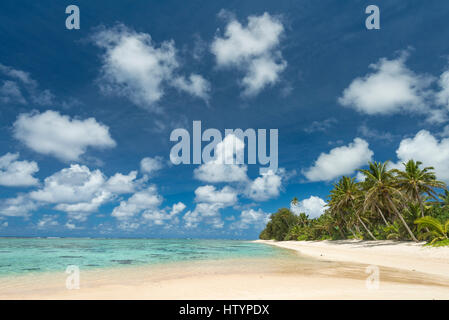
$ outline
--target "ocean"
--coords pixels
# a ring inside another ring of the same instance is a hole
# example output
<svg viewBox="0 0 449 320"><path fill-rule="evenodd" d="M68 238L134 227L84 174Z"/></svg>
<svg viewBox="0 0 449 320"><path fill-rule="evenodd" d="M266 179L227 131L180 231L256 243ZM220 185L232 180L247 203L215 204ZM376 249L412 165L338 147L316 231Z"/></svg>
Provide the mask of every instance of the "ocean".
<svg viewBox="0 0 449 320"><path fill-rule="evenodd" d="M194 260L211 260L241 258L261 258L280 257L286 250L272 246L246 241L233 240L147 239L97 239L75 238L0 238L0 276L23 275L23 274L58 271L64 272L69 265L75 265L84 270L91 269L149 265Z"/></svg>

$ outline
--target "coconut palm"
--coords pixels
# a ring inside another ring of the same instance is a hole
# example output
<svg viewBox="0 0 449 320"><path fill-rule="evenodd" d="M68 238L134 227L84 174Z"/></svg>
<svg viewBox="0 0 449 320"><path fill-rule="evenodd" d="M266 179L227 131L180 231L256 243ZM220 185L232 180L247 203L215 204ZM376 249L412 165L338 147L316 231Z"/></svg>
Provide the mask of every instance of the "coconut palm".
<svg viewBox="0 0 449 320"><path fill-rule="evenodd" d="M422 170L419 166L423 163L419 161L410 160L406 163L403 163L405 170L403 171L396 169L391 170L396 174L395 178L398 187L402 190L404 194L408 196L410 200L415 201L420 204L421 216L424 217L423 193L436 200L438 197L434 189L435 188L445 188L446 186L444 182L438 181L432 167L424 167Z"/></svg>
<svg viewBox="0 0 449 320"><path fill-rule="evenodd" d="M384 163L376 162L369 162L369 169L363 169L359 171L365 176L365 181L362 183L365 193L363 208L372 210L373 213L378 212L382 215L383 219L386 223L386 219L382 212L382 209L393 211L396 216L400 219L410 236L414 241L418 241L398 209L398 200L404 200L404 195L397 187L392 171L387 169L388 161Z"/></svg>
<svg viewBox="0 0 449 320"><path fill-rule="evenodd" d="M359 185L355 182L355 178L351 178L343 176L334 186L330 193L328 205L332 216L336 219L339 226L344 222L347 228L353 233L348 224L352 212L359 221L372 239L377 240L361 219L359 210L357 210L356 205L361 195Z"/></svg>

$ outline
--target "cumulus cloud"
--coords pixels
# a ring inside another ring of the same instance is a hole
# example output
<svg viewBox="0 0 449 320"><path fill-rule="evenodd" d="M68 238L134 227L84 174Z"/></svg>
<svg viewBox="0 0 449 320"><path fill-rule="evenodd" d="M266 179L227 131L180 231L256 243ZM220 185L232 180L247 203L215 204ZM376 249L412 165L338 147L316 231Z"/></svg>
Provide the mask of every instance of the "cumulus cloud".
<svg viewBox="0 0 449 320"><path fill-rule="evenodd" d="M345 89L342 96L338 101L344 106L353 108L360 112L371 115L378 114L391 114L401 112L424 112L429 110L426 106L426 100L429 94L428 88L433 79L430 77L416 74L405 66L405 61L408 55L404 53L396 59L390 60L383 58L376 63L369 66L373 71L365 76L357 78Z"/></svg>
<svg viewBox="0 0 449 320"><path fill-rule="evenodd" d="M411 159L422 162L424 166L433 166L435 170L438 179L442 180L449 184L449 138L438 139L429 132L425 130L421 130L412 138L403 139L396 151L397 157L399 161L396 167L404 167L400 164Z"/></svg>
<svg viewBox="0 0 449 320"><path fill-rule="evenodd" d="M275 84L279 79L279 75L287 67L287 62L283 59L279 46L281 37L284 31L284 27L279 19L265 12L262 16L249 16L247 25L244 26L234 18L231 18L226 27L223 36L216 36L211 46L211 52L216 56L216 62L219 67L234 67L242 71L246 74L240 84L244 87L243 95L247 96L252 96L256 95L267 86Z"/></svg>
<svg viewBox="0 0 449 320"><path fill-rule="evenodd" d="M270 214L266 213L259 208L258 210L251 209L242 211L239 217L239 220L231 225L234 227L241 229L257 228L258 229L262 228L267 224L269 220Z"/></svg>
<svg viewBox="0 0 449 320"><path fill-rule="evenodd" d="M205 163L194 170L194 177L199 180L211 183L228 182L240 182L247 181L247 167L244 165L236 164L239 154L243 153L245 146L243 141L233 134L229 134L216 146L215 151L214 159Z"/></svg>
<svg viewBox="0 0 449 320"><path fill-rule="evenodd" d="M0 216L17 217L29 217L31 212L35 210L38 207L35 202L30 199L25 195L18 195L17 197L4 199L0 204Z"/></svg>
<svg viewBox="0 0 449 320"><path fill-rule="evenodd" d="M297 204L291 204L291 211L297 215L301 213L306 213L309 217L310 218L317 218L323 214L326 208L326 202L322 199L316 196L312 196L307 199L305 199L301 201Z"/></svg>
<svg viewBox="0 0 449 320"><path fill-rule="evenodd" d="M77 164L63 169L44 179L44 185L41 189L30 192L30 197L34 200L51 203L76 203L91 200L96 193L103 185L105 181L105 177L100 170L90 171L89 167L78 165Z"/></svg>
<svg viewBox="0 0 449 320"><path fill-rule="evenodd" d="M198 203L193 211L189 211L182 217L185 222L185 228L194 228L198 226L202 222L213 227L217 229L223 228L224 224L221 218L220 209L224 208L224 205L221 203Z"/></svg>
<svg viewBox="0 0 449 320"><path fill-rule="evenodd" d="M59 224L57 220L57 217L58 216L45 214L42 218L38 221L37 226L39 229L42 229L50 227L58 226Z"/></svg>
<svg viewBox="0 0 449 320"><path fill-rule="evenodd" d="M151 209L143 211L142 217L146 222L150 222L156 225L162 225L167 222L176 220L176 221L180 220L176 218L186 207L185 203L179 202L172 205L170 210L166 209L162 210L156 209Z"/></svg>
<svg viewBox="0 0 449 320"><path fill-rule="evenodd" d="M112 200L118 195L134 192L137 187L140 187L140 182L136 180L137 171L133 171L126 175L117 173L108 179L99 169L91 170L86 166L75 164L63 169L44 179L44 182L42 187L29 193L28 198L42 205L49 204L54 205L55 210L63 211L67 213L69 218L80 221L85 221L90 213L97 211L100 206Z"/></svg>
<svg viewBox="0 0 449 320"><path fill-rule="evenodd" d="M282 180L282 176L273 172L273 171L269 170L268 172L263 174L259 177L249 183L246 192L248 197L254 200L259 201L265 201L272 198L279 196Z"/></svg>
<svg viewBox="0 0 449 320"><path fill-rule="evenodd" d="M198 202L215 203L220 203L226 206L234 205L237 201L237 193L235 190L228 186L223 187L221 190L217 190L214 186L207 185L205 186L198 187L195 191L196 198L194 199Z"/></svg>
<svg viewBox="0 0 449 320"><path fill-rule="evenodd" d="M146 157L141 160L140 167L142 172L151 175L156 172L162 169L164 165L162 157L156 157L152 158L150 157Z"/></svg>
<svg viewBox="0 0 449 320"><path fill-rule="evenodd" d="M106 184L106 190L116 194L131 193L135 191L136 185L137 171L131 171L128 175L120 174L122 173L117 173L109 178Z"/></svg>
<svg viewBox="0 0 449 320"><path fill-rule="evenodd" d="M145 210L157 209L162 202L162 197L158 194L156 186L152 185L145 189L135 193L125 201L121 201L119 206L118 206L113 209L112 216L120 220L124 220L129 219L139 214Z"/></svg>
<svg viewBox="0 0 449 320"><path fill-rule="evenodd" d="M176 56L176 50L174 41L164 41L158 46L153 41L149 34L136 32L123 25L119 25L114 28L101 30L93 36L94 43L105 51L102 56L102 75L99 83L102 90L107 93L123 96L129 99L138 106L155 111L159 110L156 103L164 96L166 86L173 86L192 95L205 99L208 94L209 87L208 82L199 75L193 73L188 80L175 74L180 64Z"/></svg>
<svg viewBox="0 0 449 320"><path fill-rule="evenodd" d="M220 212L221 209L231 206L237 203L238 196L238 192L229 186L225 186L220 190L210 185L198 187L195 191L195 201L198 203L193 211L188 211L184 216L185 226L188 228L196 228L201 222L210 225L214 228L222 228L224 224Z"/></svg>
<svg viewBox="0 0 449 320"><path fill-rule="evenodd" d="M108 127L99 123L93 118L89 118L84 120L72 119L55 111L49 110L43 113L39 113L35 112L31 113L20 114L15 122L13 127L14 137L22 142L28 147L36 152L48 155L52 155L63 161L78 160L81 155L85 153L88 147L105 148L115 147L116 143L110 136Z"/></svg>
<svg viewBox="0 0 449 320"><path fill-rule="evenodd" d="M346 146L337 147L333 149L328 153L321 153L317 160L315 161L314 165L303 172L307 179L311 181L330 181L342 175L350 175L357 169L372 160L373 153L369 148L368 143L364 140L356 137L353 142Z"/></svg>
<svg viewBox="0 0 449 320"><path fill-rule="evenodd" d="M8 153L0 157L0 185L5 186L15 187L22 186L32 186L37 184L38 180L33 176L39 169L37 163L33 161L18 161L19 156L18 152L14 154Z"/></svg>

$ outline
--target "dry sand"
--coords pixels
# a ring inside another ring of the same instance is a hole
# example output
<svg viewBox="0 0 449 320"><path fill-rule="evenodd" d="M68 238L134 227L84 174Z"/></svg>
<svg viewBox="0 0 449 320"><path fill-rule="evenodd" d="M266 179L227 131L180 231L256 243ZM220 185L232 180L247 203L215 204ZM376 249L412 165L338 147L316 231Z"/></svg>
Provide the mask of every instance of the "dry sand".
<svg viewBox="0 0 449 320"><path fill-rule="evenodd" d="M128 267L87 271L82 271L80 289L76 290L69 290L65 288L66 273L39 274L16 277L0 278L0 299L449 299L449 252L448 248L426 248L410 243L345 241L341 242L267 242L268 244L293 249L283 251L280 258L261 258L190 262L154 266ZM367 287L367 265L375 265L379 267L380 277L379 288Z"/></svg>

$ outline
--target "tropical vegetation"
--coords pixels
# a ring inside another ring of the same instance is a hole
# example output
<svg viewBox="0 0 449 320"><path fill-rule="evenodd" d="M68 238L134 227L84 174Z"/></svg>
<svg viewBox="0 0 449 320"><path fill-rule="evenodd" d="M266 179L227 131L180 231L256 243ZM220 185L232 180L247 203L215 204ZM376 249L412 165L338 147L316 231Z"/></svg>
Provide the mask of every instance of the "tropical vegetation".
<svg viewBox="0 0 449 320"><path fill-rule="evenodd" d="M283 208L272 214L266 227L260 234L260 239L291 240L311 240L340 239L395 240L426 241L433 246L449 245L449 193L444 182L437 180L433 167L423 167L420 161L410 160L404 164L402 169L391 169L388 162L370 162L367 169L359 170L362 176L361 181L345 176L341 177L334 185L329 195L325 212L317 218L309 218L306 213L295 214L289 208ZM298 208L298 199L294 197L290 206Z"/></svg>

